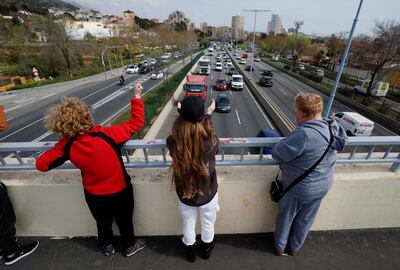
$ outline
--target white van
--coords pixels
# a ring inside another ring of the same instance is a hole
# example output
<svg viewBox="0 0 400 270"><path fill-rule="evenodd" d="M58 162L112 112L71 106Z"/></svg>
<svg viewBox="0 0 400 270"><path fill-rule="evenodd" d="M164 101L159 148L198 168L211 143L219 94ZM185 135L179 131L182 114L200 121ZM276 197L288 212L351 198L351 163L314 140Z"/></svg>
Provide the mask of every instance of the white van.
<svg viewBox="0 0 400 270"><path fill-rule="evenodd" d="M360 136L370 136L374 127L374 122L363 116L355 112L337 112L339 113L334 113L331 118L337 121L346 131L347 135Z"/></svg>
<svg viewBox="0 0 400 270"><path fill-rule="evenodd" d="M389 83L379 81L374 84L371 90L371 95L375 96L379 96L383 97L386 96L386 95L389 90ZM367 90L370 82L370 80L366 79L368 80L363 80L361 85L355 86L354 89L357 92L365 95L367 94Z"/></svg>
<svg viewBox="0 0 400 270"><path fill-rule="evenodd" d="M232 75L231 83L230 84L230 88L233 90L243 90L244 84L242 75Z"/></svg>

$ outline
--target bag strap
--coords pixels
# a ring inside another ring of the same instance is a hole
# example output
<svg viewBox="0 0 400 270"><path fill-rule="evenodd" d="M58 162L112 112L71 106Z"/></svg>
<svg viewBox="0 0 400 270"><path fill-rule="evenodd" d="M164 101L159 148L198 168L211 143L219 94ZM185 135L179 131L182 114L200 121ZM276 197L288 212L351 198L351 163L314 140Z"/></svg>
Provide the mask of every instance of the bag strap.
<svg viewBox="0 0 400 270"><path fill-rule="evenodd" d="M131 184L131 179L128 173L127 172L122 159L121 152L121 147L110 137L104 133L99 131L98 132L94 132L88 133L87 134L92 137L97 137L103 140L112 147L120 163L126 184L129 185ZM64 152L65 156L69 159L70 150L73 142L77 139L75 137L70 139L64 147Z"/></svg>
<svg viewBox="0 0 400 270"><path fill-rule="evenodd" d="M330 140L328 146L323 154L318 160L317 162L301 175L294 180L282 193L281 196L282 196L288 192L288 191L305 178L317 167L326 155L330 148L333 142L333 135L331 125L328 123L330 135Z"/></svg>

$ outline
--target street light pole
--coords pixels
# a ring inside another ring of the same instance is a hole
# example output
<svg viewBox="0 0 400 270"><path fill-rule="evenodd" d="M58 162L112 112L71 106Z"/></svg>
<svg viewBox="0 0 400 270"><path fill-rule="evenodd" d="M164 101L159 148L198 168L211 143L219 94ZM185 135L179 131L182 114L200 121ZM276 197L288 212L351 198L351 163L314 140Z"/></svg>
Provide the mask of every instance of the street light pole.
<svg viewBox="0 0 400 270"><path fill-rule="evenodd" d="M358 21L358 17L364 0L360 0L359 6L355 17L352 26L349 37L347 41L346 47L341 59L340 67L336 77L335 83L334 85L326 107L324 111L324 118L328 117L335 97L336 91L340 81L341 75L342 74L352 41L353 35L356 25Z"/></svg>
<svg viewBox="0 0 400 270"><path fill-rule="evenodd" d="M259 12L267 12L271 10L267 10L255 9L253 10L242 10L245 11L250 12L254 12L254 24L253 33L252 50L251 60L250 71L250 80L252 80L253 69L254 57L255 38L256 20L258 11Z"/></svg>

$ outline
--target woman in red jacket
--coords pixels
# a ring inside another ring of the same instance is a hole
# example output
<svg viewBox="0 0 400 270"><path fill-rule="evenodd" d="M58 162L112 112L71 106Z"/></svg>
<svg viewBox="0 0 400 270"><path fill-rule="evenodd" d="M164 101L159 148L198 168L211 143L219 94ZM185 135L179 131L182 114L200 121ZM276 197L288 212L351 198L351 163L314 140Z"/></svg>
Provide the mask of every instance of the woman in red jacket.
<svg viewBox="0 0 400 270"><path fill-rule="evenodd" d="M130 176L126 172L120 153L120 146L131 138L132 134L140 129L144 123L144 107L141 97L143 87L138 83L133 91L135 96L131 101L131 120L115 126L105 127L95 124L92 116L86 104L78 98L63 98L61 104L50 110L45 124L50 131L60 136L60 141L56 143L54 147L43 154L37 159L36 164L37 169L44 172L62 165L65 161L69 160L81 171L83 182L85 198L91 212L97 223L98 238L106 256L110 256L114 253L112 223L114 218L117 224L125 250L124 255L128 257L145 247L145 241L135 238L132 221L134 204L133 193Z"/></svg>

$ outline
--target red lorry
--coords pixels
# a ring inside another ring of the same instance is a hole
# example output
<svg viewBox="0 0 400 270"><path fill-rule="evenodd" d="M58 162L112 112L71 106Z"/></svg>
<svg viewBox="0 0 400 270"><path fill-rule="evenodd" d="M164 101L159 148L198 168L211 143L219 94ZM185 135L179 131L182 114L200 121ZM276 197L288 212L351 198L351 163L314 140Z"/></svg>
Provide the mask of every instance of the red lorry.
<svg viewBox="0 0 400 270"><path fill-rule="evenodd" d="M242 56L242 58L247 59L248 57L248 53L244 52Z"/></svg>
<svg viewBox="0 0 400 270"><path fill-rule="evenodd" d="M207 89L206 82L206 77L202 75L187 75L187 80L185 86L184 84L184 89L186 93L185 96L200 96L204 102L206 99L206 93Z"/></svg>

